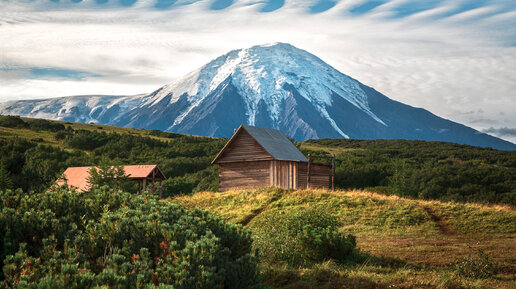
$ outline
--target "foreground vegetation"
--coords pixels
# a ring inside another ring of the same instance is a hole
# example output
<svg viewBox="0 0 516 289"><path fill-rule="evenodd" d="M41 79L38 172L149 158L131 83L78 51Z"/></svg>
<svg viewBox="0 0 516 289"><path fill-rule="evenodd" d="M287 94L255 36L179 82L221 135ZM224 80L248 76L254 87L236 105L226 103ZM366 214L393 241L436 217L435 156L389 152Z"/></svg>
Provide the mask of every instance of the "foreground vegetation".
<svg viewBox="0 0 516 289"><path fill-rule="evenodd" d="M136 195L97 188L91 193L71 192L64 188L54 188L44 193L24 193L19 190L0 192L0 257L3 261L0 288L288 288L513 288L516 283L516 210L509 206L489 206L448 202L414 200L360 191L290 190L271 189L236 191L222 193L204 192L161 200L148 194Z"/></svg>
<svg viewBox="0 0 516 289"><path fill-rule="evenodd" d="M158 200L150 195L136 196L126 193L114 192L105 188L88 193L71 192L64 188L55 188L44 193L26 194L19 190L0 192L0 272L0 288L182 288L186 289L201 288L252 288L257 281L256 259L252 253L250 233L239 226L229 224L198 209L186 210L176 205Z"/></svg>
<svg viewBox="0 0 516 289"><path fill-rule="evenodd" d="M0 116L0 190L21 188L25 191L42 191L50 187L68 166L90 166L104 163L119 164L157 164L168 178L164 183L164 196L204 191L216 191L218 187L217 168L209 164L228 139L191 136L152 130L132 129L90 124L61 122L5 116ZM317 161L329 161L323 158L333 154L337 155L336 184L339 188L362 189L418 199L505 204L516 206L516 151L508 152L448 143L395 140L312 140L297 144L305 154L311 153Z"/></svg>
<svg viewBox="0 0 516 289"><path fill-rule="evenodd" d="M231 223L241 224L250 229L255 238L259 237L262 231L270 227L270 216L297 216L304 211L318 211L335 221L335 226L340 233L355 235L357 250L340 262L337 258L292 265L288 262L270 262L269 257L273 250L259 251L260 266L265 284L271 288L514 288L516 280L516 211L511 206L487 206L476 204L462 204L451 202L413 200L361 191L338 191L334 192L321 190L285 191L277 189L234 191L222 193L204 192L170 198L170 202L193 208L205 209ZM260 246L255 240L254 247Z"/></svg>

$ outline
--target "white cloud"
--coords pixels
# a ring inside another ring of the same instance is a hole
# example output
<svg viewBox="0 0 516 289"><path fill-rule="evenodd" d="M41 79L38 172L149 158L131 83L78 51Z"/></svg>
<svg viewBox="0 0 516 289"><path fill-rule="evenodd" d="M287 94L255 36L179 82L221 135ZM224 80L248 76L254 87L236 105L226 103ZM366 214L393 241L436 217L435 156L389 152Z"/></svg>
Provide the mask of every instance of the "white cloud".
<svg viewBox="0 0 516 289"><path fill-rule="evenodd" d="M363 15L352 15L348 11L365 0L341 1L333 8L320 14L308 14L306 9L316 1L287 1L283 7L271 13L257 12L265 4L250 0L235 1L229 8L216 11L209 10L210 1L199 1L191 5L176 6L166 10L153 9L154 1L139 1L132 7L118 7L115 0L101 7L93 1L84 1L78 4L54 4L45 0L27 4L0 2L0 100L53 97L80 94L134 94L152 91L230 50L270 42L287 42L313 53L338 69L394 99L411 105L425 108L443 117L469 125L480 130L492 127L516 127L516 45L514 41L516 34L513 28L515 8L507 9L508 1L489 1L490 5L446 15L466 2L454 0L445 1L439 6L402 18L393 17L392 10L409 1L391 1ZM26 79L8 69L13 68L45 67L85 71L101 76L82 80L44 79ZM484 111L481 116L464 114L480 108ZM514 46L503 46L512 41Z"/></svg>

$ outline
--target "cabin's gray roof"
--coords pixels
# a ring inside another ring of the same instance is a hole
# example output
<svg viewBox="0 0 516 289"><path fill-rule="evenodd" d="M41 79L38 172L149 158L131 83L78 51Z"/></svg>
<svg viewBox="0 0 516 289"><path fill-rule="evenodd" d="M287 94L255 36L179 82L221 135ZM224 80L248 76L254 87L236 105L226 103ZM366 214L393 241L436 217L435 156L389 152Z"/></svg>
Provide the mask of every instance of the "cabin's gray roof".
<svg viewBox="0 0 516 289"><path fill-rule="evenodd" d="M282 160L308 162L307 158L303 155L291 141L279 130L269 128L265 128L246 125L241 125L274 159Z"/></svg>

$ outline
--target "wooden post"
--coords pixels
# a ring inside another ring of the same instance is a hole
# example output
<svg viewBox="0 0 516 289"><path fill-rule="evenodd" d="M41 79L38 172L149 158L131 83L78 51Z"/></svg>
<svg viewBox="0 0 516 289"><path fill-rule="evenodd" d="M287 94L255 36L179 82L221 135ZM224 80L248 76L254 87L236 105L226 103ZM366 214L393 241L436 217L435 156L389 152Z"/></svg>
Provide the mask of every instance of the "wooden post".
<svg viewBox="0 0 516 289"><path fill-rule="evenodd" d="M141 182L143 181L139 180L138 181L138 192L140 195L142 191L141 190L141 184L142 186Z"/></svg>
<svg viewBox="0 0 516 289"><path fill-rule="evenodd" d="M147 179L145 179L147 178L143 179L143 192L146 191L146 183Z"/></svg>
<svg viewBox="0 0 516 289"><path fill-rule="evenodd" d="M308 154L308 160L307 177L307 188L306 186L307 190L310 186L311 172L311 164L312 160L311 158L311 154Z"/></svg>
<svg viewBox="0 0 516 289"><path fill-rule="evenodd" d="M163 189L162 184L162 180L158 181L160 182L159 195L161 200L162 196L162 190L163 192L162 187Z"/></svg>
<svg viewBox="0 0 516 289"><path fill-rule="evenodd" d="M332 173L331 177L332 183L332 191L336 190L335 189L335 162L336 158L335 154L333 154L332 159Z"/></svg>

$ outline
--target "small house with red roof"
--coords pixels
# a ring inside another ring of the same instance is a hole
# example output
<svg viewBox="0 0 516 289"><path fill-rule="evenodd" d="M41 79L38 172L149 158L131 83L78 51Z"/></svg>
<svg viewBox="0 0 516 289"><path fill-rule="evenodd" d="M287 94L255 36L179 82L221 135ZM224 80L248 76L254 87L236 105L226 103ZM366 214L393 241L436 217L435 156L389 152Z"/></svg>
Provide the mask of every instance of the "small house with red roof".
<svg viewBox="0 0 516 289"><path fill-rule="evenodd" d="M138 182L138 192L146 191L148 189L152 192L160 191L159 192L161 198L162 192L162 181L166 179L166 177L157 165L125 165L127 166L122 166L127 177L132 180ZM78 191L87 191L90 189L90 185L88 181L92 167L70 167L65 170L62 178L57 181L57 185L67 185L71 188L73 188Z"/></svg>

